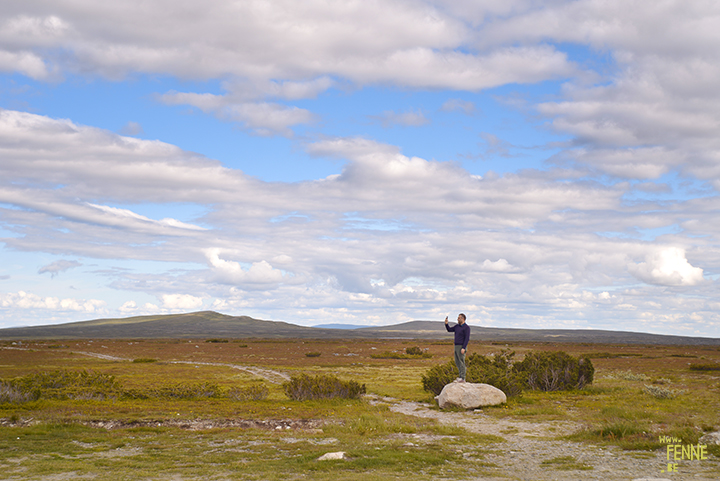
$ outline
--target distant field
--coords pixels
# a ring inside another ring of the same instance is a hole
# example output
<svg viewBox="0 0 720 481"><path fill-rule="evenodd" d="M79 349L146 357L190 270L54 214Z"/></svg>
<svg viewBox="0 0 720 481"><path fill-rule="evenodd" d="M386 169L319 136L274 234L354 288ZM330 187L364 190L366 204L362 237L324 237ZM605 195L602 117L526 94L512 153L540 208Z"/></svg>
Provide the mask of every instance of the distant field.
<svg viewBox="0 0 720 481"><path fill-rule="evenodd" d="M212 397L197 399L52 399L0 404L0 479L47 479L51 475L97 479L283 479L356 479L361 472L364 479L465 479L502 474L495 459L502 450L503 436L480 434L429 419L394 412L391 407L401 401L432 403L432 397L421 389L420 377L432 366L450 361L451 341L409 340L272 340L215 338L211 339L155 340L0 341L0 380L65 369L111 375L125 389L143 392L154 388L205 383L216 385L223 393L264 386L268 397L259 400ZM500 422L546 423L568 422L577 427L570 439L559 433L556 438L591 446L610 445L659 453L658 435L674 436L686 443L695 443L704 432L720 430L720 372L709 368L720 364L720 347L619 345L615 344L472 343L472 351L488 355L510 347L518 357L531 350L563 350L573 355L588 354L596 367L594 384L580 391L553 393L528 392L502 406L484 409L482 414ZM365 384L370 395L364 399L302 402L287 399L281 381L299 373L330 374ZM416 345L433 356L427 359L386 359L376 354L387 352L401 352ZM347 452L347 460L318 462L319 455L335 451ZM537 460L550 477L557 475L558 460ZM666 399L654 396L647 385L674 395ZM705 468L716 469L719 452L714 450ZM572 470L588 467L575 461L559 465Z"/></svg>

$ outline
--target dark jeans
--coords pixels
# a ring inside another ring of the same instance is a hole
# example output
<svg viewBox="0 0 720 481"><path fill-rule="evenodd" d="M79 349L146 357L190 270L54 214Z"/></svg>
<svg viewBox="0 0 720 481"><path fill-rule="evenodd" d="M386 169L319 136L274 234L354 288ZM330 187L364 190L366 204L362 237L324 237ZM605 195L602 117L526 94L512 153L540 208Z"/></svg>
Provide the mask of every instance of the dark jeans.
<svg viewBox="0 0 720 481"><path fill-rule="evenodd" d="M460 352L463 348L462 345L455 345L454 348L455 363L459 371L459 377L465 380L466 376L465 354Z"/></svg>

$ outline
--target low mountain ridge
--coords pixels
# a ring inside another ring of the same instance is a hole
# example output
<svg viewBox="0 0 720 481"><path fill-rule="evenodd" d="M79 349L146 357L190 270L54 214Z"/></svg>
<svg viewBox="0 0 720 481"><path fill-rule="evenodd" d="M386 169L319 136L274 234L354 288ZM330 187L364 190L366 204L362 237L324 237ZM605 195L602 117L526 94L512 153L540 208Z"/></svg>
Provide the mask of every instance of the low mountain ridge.
<svg viewBox="0 0 720 481"><path fill-rule="evenodd" d="M0 340L58 339L200 339L204 338L323 339L446 339L451 342L451 334L447 332L442 321L412 321L389 326L345 329L300 326L284 322L256 319L246 316L231 316L211 311L201 311L192 313L89 320L56 325L8 328L0 329ZM673 345L720 345L720 339L714 338L662 335L645 333L599 330L533 329L499 328L476 326L470 323L472 342L534 342Z"/></svg>

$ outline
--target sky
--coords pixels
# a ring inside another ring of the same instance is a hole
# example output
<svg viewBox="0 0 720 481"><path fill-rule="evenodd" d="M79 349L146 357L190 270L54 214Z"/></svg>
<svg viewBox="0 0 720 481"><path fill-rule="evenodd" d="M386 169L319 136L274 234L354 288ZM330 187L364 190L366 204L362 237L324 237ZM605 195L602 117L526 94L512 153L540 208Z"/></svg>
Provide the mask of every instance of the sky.
<svg viewBox="0 0 720 481"><path fill-rule="evenodd" d="M617 330L720 338L720 3L713 1L544 0L455 1L174 1L7 0L0 12L0 327L54 324L82 320L209 310L305 325L334 323L384 325L467 315L469 326Z"/></svg>

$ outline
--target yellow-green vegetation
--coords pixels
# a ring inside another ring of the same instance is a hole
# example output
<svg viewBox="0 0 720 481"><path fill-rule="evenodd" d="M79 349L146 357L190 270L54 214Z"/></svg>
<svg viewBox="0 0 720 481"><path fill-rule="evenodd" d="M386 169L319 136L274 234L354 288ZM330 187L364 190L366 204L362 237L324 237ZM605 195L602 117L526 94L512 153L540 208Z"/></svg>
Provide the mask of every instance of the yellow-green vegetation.
<svg viewBox="0 0 720 481"><path fill-rule="evenodd" d="M541 462L541 466L559 470L591 470L594 468L578 461L572 456L563 456L559 457L556 457L552 459Z"/></svg>
<svg viewBox="0 0 720 481"><path fill-rule="evenodd" d="M41 479L60 474L97 479L209 478L226 479L423 479L496 476L486 454L503 451L501 438L482 436L430 420L392 412L380 399L386 395L397 400L433 402L432 395L423 389L422 378L432 367L451 364L452 343L413 342L433 358L384 359L372 356L385 351L407 353L406 341L324 341L320 340L216 342L201 340L64 341L62 349L38 341L0 350L0 465L8 478ZM710 372L690 370L689 355L713 365L720 360L718 348L699 347L563 345L561 349L577 359L593 357L595 376L592 384L568 391L524 391L502 406L483 408L483 415L526 422L571 421L579 427L571 440L648 450L664 449L658 438L666 435L694 445L705 432L720 430L720 381ZM279 373L288 378L330 376L364 385L373 398L292 401L277 377L262 378L264 370ZM535 343L511 345L519 363L531 352L556 352L558 345ZM588 469L580 460L550 457L541 465L550 470ZM472 351L492 359L503 355L500 346L475 344ZM345 451L346 460L316 461L323 453ZM674 397L655 396L646 386L672 390ZM708 447L709 454L720 457L717 447ZM136 359L153 359L157 362L132 362ZM319 352L321 356L309 358L307 352Z"/></svg>
<svg viewBox="0 0 720 481"><path fill-rule="evenodd" d="M299 376L295 376L282 385L286 394L290 399L302 401L308 400L340 398L349 399L357 399L361 395L366 393L366 387L353 380L345 381L338 378L332 375L326 375L310 376L306 374L300 374Z"/></svg>
<svg viewBox="0 0 720 481"><path fill-rule="evenodd" d="M490 384L502 390L509 397L518 396L525 390L556 391L561 390L578 389L593 382L594 370L592 362L585 356L577 358L561 351L548 352L540 351L527 352L521 361L514 362L515 351L504 350L491 357L475 353L467 357L467 382ZM457 376L457 369L453 360L433 367L421 377L424 389L436 395L440 394L444 386L451 382Z"/></svg>

